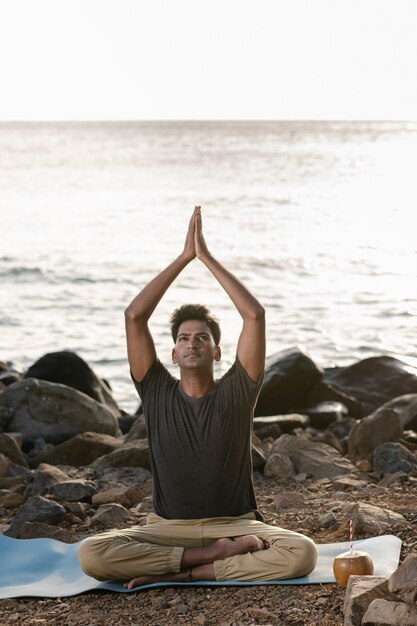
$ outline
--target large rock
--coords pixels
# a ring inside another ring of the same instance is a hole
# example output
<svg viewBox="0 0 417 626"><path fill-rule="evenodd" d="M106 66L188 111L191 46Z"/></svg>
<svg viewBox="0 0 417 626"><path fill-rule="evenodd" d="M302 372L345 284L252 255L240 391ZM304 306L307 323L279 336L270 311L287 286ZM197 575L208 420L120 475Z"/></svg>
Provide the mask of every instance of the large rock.
<svg viewBox="0 0 417 626"><path fill-rule="evenodd" d="M404 429L417 429L417 394L407 394L395 398L385 403L382 407L391 409L395 411L399 414Z"/></svg>
<svg viewBox="0 0 417 626"><path fill-rule="evenodd" d="M417 457L404 446L399 443L386 443L377 447L374 452L373 459L373 468L374 472L382 474L393 474L398 472L402 472L409 474L417 471Z"/></svg>
<svg viewBox="0 0 417 626"><path fill-rule="evenodd" d="M387 356L380 356L365 359L347 367L338 367L325 370L324 377L325 382L342 391L357 398L362 404L366 415L372 412L389 400L405 394L417 393L417 369L395 358Z"/></svg>
<svg viewBox="0 0 417 626"><path fill-rule="evenodd" d="M342 514L345 518L347 523L349 519L352 519L353 531L355 538L369 537L382 535L388 532L391 532L393 528L400 528L408 524L401 514L387 509L383 509L365 502L358 502L354 504L349 504L342 508Z"/></svg>
<svg viewBox="0 0 417 626"><path fill-rule="evenodd" d="M362 618L370 603L377 598L383 598L388 595L388 578L380 576L368 576L350 575L348 580L343 610L344 616L344 626L361 626Z"/></svg>
<svg viewBox="0 0 417 626"><path fill-rule="evenodd" d="M10 527L4 534L9 537L18 538L21 529L26 522L45 522L51 524L57 524L63 520L65 516L65 510L63 506L58 503L47 499L41 496L33 496L26 501L19 509Z"/></svg>
<svg viewBox="0 0 417 626"><path fill-rule="evenodd" d="M67 465L79 467L88 465L98 458L113 451L122 445L122 440L112 436L100 433L90 432L84 432L52 448L47 450L36 458L36 464L42 463L46 463L54 465Z"/></svg>
<svg viewBox="0 0 417 626"><path fill-rule="evenodd" d="M91 465L91 466L97 473L107 468L114 467L133 467L150 468L148 445L147 440L141 439L124 444L112 452L95 460Z"/></svg>
<svg viewBox="0 0 417 626"><path fill-rule="evenodd" d="M417 552L410 552L399 567L393 573L390 577L388 583L389 591L395 594L404 601L413 604L417 604Z"/></svg>
<svg viewBox="0 0 417 626"><path fill-rule="evenodd" d="M322 378L322 372L309 357L297 348L293 348L270 356L266 361L265 374L263 383L255 410L255 416L265 416L288 412L297 407L303 406L315 384Z"/></svg>
<svg viewBox="0 0 417 626"><path fill-rule="evenodd" d="M112 413L117 417L120 415L120 411L112 396L109 388L105 382L99 378L84 360L75 353L70 351L59 351L49 353L43 356L30 366L25 375L25 378L33 378L40 379L54 383L64 384L85 394L96 401L107 406Z"/></svg>
<svg viewBox="0 0 417 626"><path fill-rule="evenodd" d="M122 505L113 503L115 504L109 504L101 505L98 509L96 513L92 518L92 522L94 523L106 525L108 524L115 525L125 522L129 519L130 516L128 511Z"/></svg>
<svg viewBox="0 0 417 626"><path fill-rule="evenodd" d="M104 433L116 436L120 434L117 419L111 411L103 404L97 402L86 395L67 386L39 380L31 378L20 381L12 385L0 394L0 407L5 407L11 415L4 430L11 432L16 431L22 434L24 441L33 441L40 438L51 443L58 444L82 432L91 431Z"/></svg>
<svg viewBox="0 0 417 626"><path fill-rule="evenodd" d="M417 608L405 603L395 602L390 601L383 598L377 598L371 602L362 619L361 626L417 626Z"/></svg>
<svg viewBox="0 0 417 626"><path fill-rule="evenodd" d="M371 461L374 450L383 443L397 441L402 437L403 429L401 419L398 413L388 408L380 408L370 415L354 423L348 437L348 454L351 459L355 461L360 461L366 459Z"/></svg>
<svg viewBox="0 0 417 626"><path fill-rule="evenodd" d="M313 442L302 437L296 437L285 434L275 441L271 450L271 455L276 454L287 455L290 459L297 474L304 473L316 479L325 478L332 478L338 476L349 474L354 474L357 470L356 466L350 461L341 456L337 450L326 444L318 442Z"/></svg>
<svg viewBox="0 0 417 626"><path fill-rule="evenodd" d="M54 483L48 489L48 494L59 500L77 502L91 502L92 496L98 493L98 489L92 481L81 479L71 479L66 481Z"/></svg>
<svg viewBox="0 0 417 626"><path fill-rule="evenodd" d="M129 487L115 487L98 493L92 496L92 504L96 506L107 504L116 503L128 508L132 507L140 503L145 495L148 495L146 490L140 487L131 486Z"/></svg>

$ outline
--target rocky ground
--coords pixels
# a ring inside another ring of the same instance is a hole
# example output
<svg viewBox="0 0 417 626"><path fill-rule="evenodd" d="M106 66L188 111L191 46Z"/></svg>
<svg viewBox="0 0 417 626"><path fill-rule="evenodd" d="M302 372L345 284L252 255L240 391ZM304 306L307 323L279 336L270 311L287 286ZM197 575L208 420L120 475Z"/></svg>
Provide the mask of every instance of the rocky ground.
<svg viewBox="0 0 417 626"><path fill-rule="evenodd" d="M13 599L0 601L0 625L20 625L29 626L41 624L49 625L82 626L98 625L115 626L122 624L162 626L180 625L223 626L258 625L319 626L338 626L343 624L343 606L345 590L334 584L304 586L284 586L161 588L137 593L123 594L96 592L68 598L50 599ZM377 480L372 480L367 486L348 488L342 491L329 480L309 480L283 484L256 474L256 487L260 508L268 523L280 525L308 534L318 543L348 540L348 523L343 511L347 503L366 502L400 513L408 522L399 528L394 525L389 531L403 539L402 558L417 547L416 525L417 521L417 480L410 476L402 477L388 487L378 486ZM88 514L85 519L74 524L69 515L59 527L81 535L98 531ZM17 511L9 509L2 511L2 523L7 526ZM329 528L321 527L321 522L331 511L335 517ZM282 504L278 513L276 504L277 497ZM288 508L282 508L284 494ZM138 512L136 522L144 515Z"/></svg>
<svg viewBox="0 0 417 626"><path fill-rule="evenodd" d="M390 357L369 358L346 368L334 368L324 372L298 350L290 350L269 359L257 408L252 451L259 508L266 522L307 534L318 543L349 541L349 519L356 539L392 534L403 539L401 559L412 556L412 569L402 568L397 588L386 580L382 600L391 612L408 611L411 616L406 626L417 626L417 499L417 369ZM81 359L72 353L60 352L44 356L25 375L0 362L0 533L17 538L50 537L71 543L106 529L145 523L147 514L152 510L152 486L144 415L126 415L118 409L107 387ZM317 585L225 587L169 587L125 594L93 592L74 597L53 599L9 599L0 601L0 626L45 624L118 626L122 624L222 626L262 625L305 626L382 626L386 617L372 622L363 613L352 622L342 614L346 592L336 584ZM404 620L388 623L405 626Z"/></svg>

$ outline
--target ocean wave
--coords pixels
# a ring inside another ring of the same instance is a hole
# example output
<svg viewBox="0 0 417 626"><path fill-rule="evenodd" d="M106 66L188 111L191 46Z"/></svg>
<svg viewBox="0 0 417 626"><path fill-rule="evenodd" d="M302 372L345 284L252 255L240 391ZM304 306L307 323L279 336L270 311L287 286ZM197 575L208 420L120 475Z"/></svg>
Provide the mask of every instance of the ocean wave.
<svg viewBox="0 0 417 626"><path fill-rule="evenodd" d="M43 276L43 272L41 268L37 267L23 267L14 267L7 269L0 270L0 277L11 277L15 278L36 277Z"/></svg>
<svg viewBox="0 0 417 626"><path fill-rule="evenodd" d="M375 317L383 318L387 318L394 317L392 318L403 317L416 317L417 313L412 313L411 311L405 310L391 309L389 310L383 310L375 314L377 316Z"/></svg>
<svg viewBox="0 0 417 626"><path fill-rule="evenodd" d="M41 268L36 266L15 266L7 268L0 268L0 280L5 281L9 279L20 282L31 282L38 281L56 285L57 284L116 284L128 282L124 278L122 282L119 276L99 275L93 275L83 274L77 275L66 273L59 273Z"/></svg>
<svg viewBox="0 0 417 626"><path fill-rule="evenodd" d="M22 323L19 321L10 317L6 316L7 317L0 317L0 326L9 326L7 327L13 326L15 327L22 326Z"/></svg>

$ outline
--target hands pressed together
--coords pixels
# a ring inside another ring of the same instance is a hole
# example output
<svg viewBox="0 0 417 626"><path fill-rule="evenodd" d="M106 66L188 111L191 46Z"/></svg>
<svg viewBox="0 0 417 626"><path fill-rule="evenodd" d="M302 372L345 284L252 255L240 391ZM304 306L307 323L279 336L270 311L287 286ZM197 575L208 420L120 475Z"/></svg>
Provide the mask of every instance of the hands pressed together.
<svg viewBox="0 0 417 626"><path fill-rule="evenodd" d="M196 257L202 260L209 254L209 251L203 235L201 210L201 206L195 206L192 216L190 220L183 253L190 261Z"/></svg>

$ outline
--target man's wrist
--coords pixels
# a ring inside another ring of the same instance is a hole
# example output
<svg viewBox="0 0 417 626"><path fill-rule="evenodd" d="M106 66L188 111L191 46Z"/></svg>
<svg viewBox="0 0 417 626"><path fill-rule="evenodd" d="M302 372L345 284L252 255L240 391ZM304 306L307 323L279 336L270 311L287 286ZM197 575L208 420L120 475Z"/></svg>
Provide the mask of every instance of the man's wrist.
<svg viewBox="0 0 417 626"><path fill-rule="evenodd" d="M179 258L185 265L191 262L195 257L195 255L188 253L185 251L184 251L180 254Z"/></svg>

